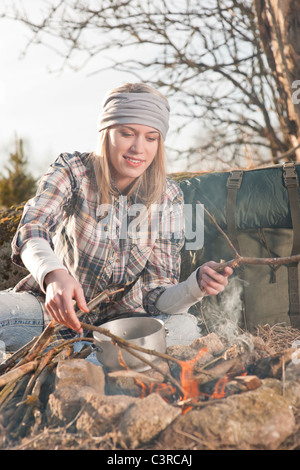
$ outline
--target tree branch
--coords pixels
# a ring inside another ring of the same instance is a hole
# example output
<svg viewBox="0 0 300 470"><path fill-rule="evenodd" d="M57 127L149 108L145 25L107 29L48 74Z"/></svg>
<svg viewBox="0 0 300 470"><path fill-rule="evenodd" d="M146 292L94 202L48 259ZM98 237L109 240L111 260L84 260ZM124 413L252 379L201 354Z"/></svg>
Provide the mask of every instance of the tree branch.
<svg viewBox="0 0 300 470"><path fill-rule="evenodd" d="M280 265L291 264L300 262L300 254L283 257L271 257L267 258L247 257L241 256L233 245L226 233L222 229L216 221L214 217L203 207L205 212L209 218L214 224L218 230L226 240L228 244L235 254L235 258L225 262L221 263L219 267L216 270L221 273L225 267L230 267L234 268L238 267L243 264L256 265ZM197 204L201 204L198 200Z"/></svg>

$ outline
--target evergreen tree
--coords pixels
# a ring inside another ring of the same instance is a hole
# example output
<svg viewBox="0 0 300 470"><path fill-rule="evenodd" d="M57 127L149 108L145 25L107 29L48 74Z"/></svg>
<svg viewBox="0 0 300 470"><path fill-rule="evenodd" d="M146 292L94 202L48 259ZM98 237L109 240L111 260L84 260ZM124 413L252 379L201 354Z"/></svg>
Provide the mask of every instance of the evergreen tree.
<svg viewBox="0 0 300 470"><path fill-rule="evenodd" d="M28 162L24 152L22 139L16 139L15 146L15 152L10 154L9 163L5 168L8 173L7 177L4 176L0 177L0 206L8 207L12 205L24 202L34 195L36 188L36 181L32 176L27 173L27 166Z"/></svg>

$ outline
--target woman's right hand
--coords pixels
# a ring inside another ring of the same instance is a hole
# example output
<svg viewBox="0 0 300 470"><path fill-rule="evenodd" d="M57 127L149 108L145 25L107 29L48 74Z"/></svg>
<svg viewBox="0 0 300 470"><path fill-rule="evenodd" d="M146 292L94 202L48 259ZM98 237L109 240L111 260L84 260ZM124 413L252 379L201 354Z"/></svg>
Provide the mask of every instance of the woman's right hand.
<svg viewBox="0 0 300 470"><path fill-rule="evenodd" d="M83 331L81 325L74 308L74 300L76 300L78 308L87 313L89 312L81 285L66 271L62 269L58 269L50 272L45 277L44 281L46 288L46 299L45 304L49 313L54 320L63 325L76 331L81 334Z"/></svg>

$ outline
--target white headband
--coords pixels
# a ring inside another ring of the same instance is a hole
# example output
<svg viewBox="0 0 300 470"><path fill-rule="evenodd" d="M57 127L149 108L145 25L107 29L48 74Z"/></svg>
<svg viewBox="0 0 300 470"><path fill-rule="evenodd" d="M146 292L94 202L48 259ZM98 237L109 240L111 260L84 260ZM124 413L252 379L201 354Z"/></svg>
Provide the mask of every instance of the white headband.
<svg viewBox="0 0 300 470"><path fill-rule="evenodd" d="M111 126L118 124L140 124L152 127L159 131L165 140L169 125L169 113L170 109L167 101L159 96L152 93L116 93L109 96L104 103L102 112L98 122L98 131L102 130Z"/></svg>

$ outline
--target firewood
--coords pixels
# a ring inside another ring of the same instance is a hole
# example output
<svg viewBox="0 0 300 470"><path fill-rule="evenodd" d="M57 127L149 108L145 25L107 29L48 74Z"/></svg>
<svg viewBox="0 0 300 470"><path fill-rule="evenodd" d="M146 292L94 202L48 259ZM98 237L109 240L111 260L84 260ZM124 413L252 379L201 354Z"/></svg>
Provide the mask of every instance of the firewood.
<svg viewBox="0 0 300 470"><path fill-rule="evenodd" d="M163 383L163 380L150 376L147 375L133 370L124 370L119 371L116 371L108 372L108 377L116 378L121 377L126 377L135 378L140 380L144 382L148 382Z"/></svg>
<svg viewBox="0 0 300 470"><path fill-rule="evenodd" d="M204 383L212 380L213 379L217 379L221 378L225 376L232 377L239 376L245 372L244 361L240 358L235 358L228 360L224 360L215 366L209 368L205 368L205 365L201 368L197 374L197 378L199 382Z"/></svg>
<svg viewBox="0 0 300 470"><path fill-rule="evenodd" d="M216 221L214 217L204 208L206 214L223 236L231 248L235 255L234 259L220 263L220 264L216 271L221 272L227 267L235 268L245 264L256 265L282 265L296 263L300 262L300 254L293 255L282 257L261 258L241 256L237 251L233 244L229 238ZM198 205L202 202L197 201Z"/></svg>
<svg viewBox="0 0 300 470"><path fill-rule="evenodd" d="M49 325L47 326L29 351L27 355L17 364L17 367L24 363L29 362L35 359L37 355L47 348L47 347L53 340L53 335L55 328L55 322L51 321Z"/></svg>
<svg viewBox="0 0 300 470"><path fill-rule="evenodd" d="M261 385L261 381L260 380L257 376L253 375L248 375L250 376L245 375L247 376L236 376L234 379L234 381L236 381L247 388L247 390L253 390L257 388Z"/></svg>
<svg viewBox="0 0 300 470"><path fill-rule="evenodd" d="M294 355L296 350L294 348L290 348L278 353L261 359L254 364L251 365L251 370L249 367L249 373L256 375L261 378L265 378L267 377L279 379L282 377L282 372L284 367L292 361Z"/></svg>
<svg viewBox="0 0 300 470"><path fill-rule="evenodd" d="M12 381L14 381L18 379L24 375L35 370L39 362L35 361L30 361L32 362L28 362L25 364L21 365L15 369L13 369L10 371L0 376L0 387L1 387Z"/></svg>
<svg viewBox="0 0 300 470"><path fill-rule="evenodd" d="M31 348L36 342L38 338L38 336L36 336L6 359L5 361L0 364L0 374L6 370L7 369L14 366L19 359L26 355Z"/></svg>

